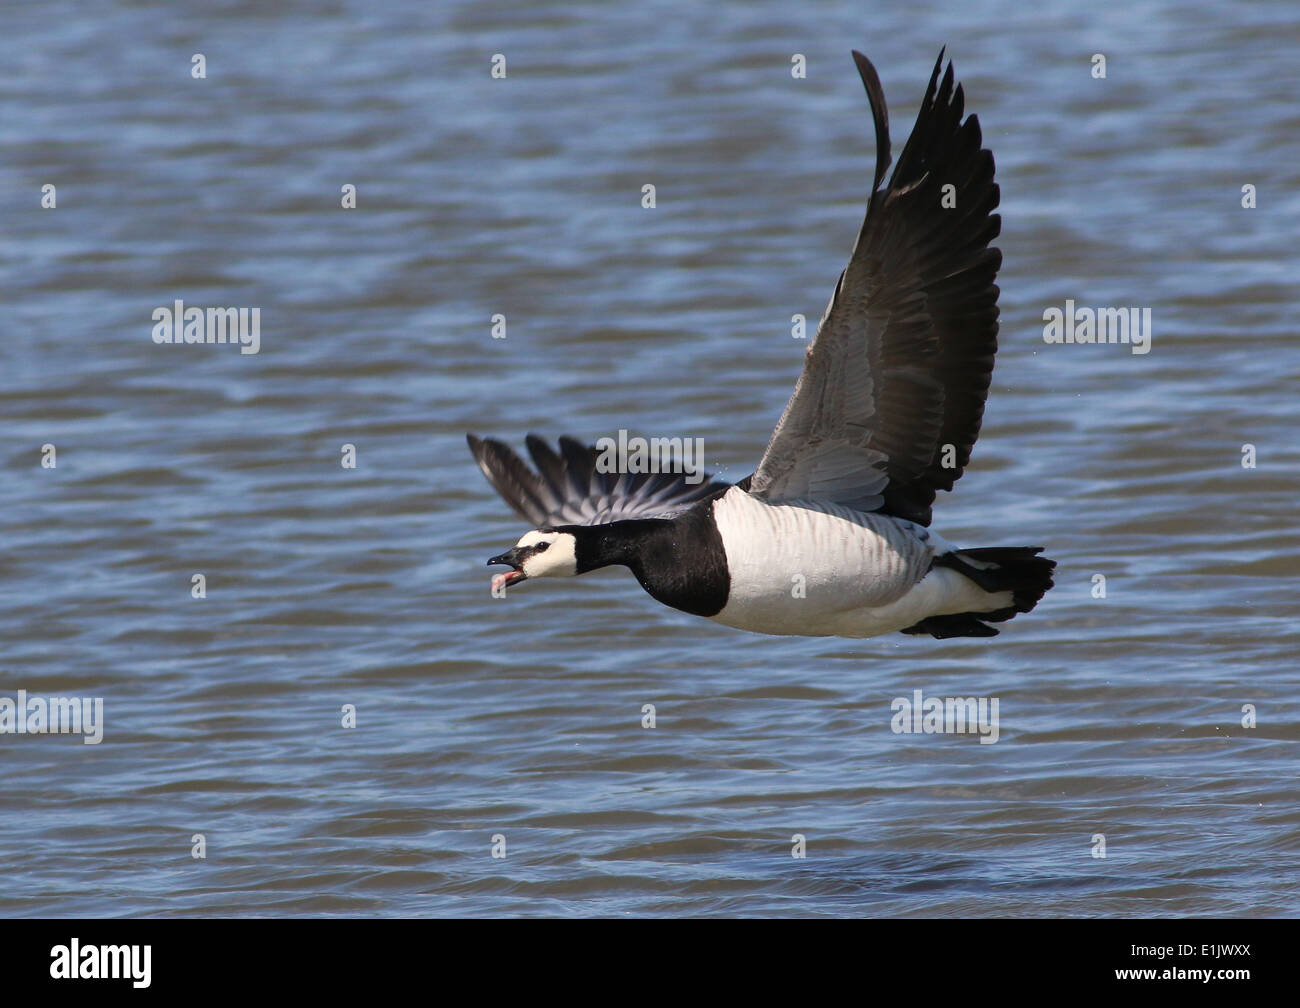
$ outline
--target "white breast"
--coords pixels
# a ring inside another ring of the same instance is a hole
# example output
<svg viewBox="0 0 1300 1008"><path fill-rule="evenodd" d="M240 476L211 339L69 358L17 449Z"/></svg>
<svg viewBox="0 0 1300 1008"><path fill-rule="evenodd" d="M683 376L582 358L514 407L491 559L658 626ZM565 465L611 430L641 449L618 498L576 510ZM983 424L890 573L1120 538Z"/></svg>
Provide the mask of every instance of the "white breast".
<svg viewBox="0 0 1300 1008"><path fill-rule="evenodd" d="M932 555L926 530L902 520L876 514L866 514L823 501L769 505L734 487L714 504L714 518L722 538L730 575L730 593L726 607L713 619L730 626L770 634L869 636L911 624L914 620L894 626L915 608L904 601L927 573Z"/></svg>

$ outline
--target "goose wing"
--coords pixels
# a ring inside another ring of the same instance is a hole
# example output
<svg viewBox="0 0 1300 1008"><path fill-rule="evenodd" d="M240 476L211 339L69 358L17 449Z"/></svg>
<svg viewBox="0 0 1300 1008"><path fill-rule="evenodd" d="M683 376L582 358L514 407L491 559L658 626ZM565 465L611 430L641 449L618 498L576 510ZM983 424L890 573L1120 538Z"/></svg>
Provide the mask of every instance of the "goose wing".
<svg viewBox="0 0 1300 1008"><path fill-rule="evenodd" d="M633 518L664 517L726 491L731 486L704 473L699 483L688 483L685 474L635 474L601 471L602 450L594 446L584 446L572 437L560 437L558 453L541 437L530 433L525 441L536 471L528 466L510 447L494 439L481 439L471 434L466 436L471 451L487 479L512 509L536 529L561 525L595 525Z"/></svg>
<svg viewBox="0 0 1300 1008"><path fill-rule="evenodd" d="M752 493L771 502L812 497L929 524L936 490L950 490L965 469L980 428L997 346L998 288L994 282L1002 254L989 244L1001 230L992 153L983 148L977 116L964 117L964 94L950 63L940 79L943 51L936 62L917 120L887 186L881 184L891 159L886 103L877 72L862 53L852 52L872 107L877 146L875 176L864 224L807 355L803 371L749 486Z"/></svg>

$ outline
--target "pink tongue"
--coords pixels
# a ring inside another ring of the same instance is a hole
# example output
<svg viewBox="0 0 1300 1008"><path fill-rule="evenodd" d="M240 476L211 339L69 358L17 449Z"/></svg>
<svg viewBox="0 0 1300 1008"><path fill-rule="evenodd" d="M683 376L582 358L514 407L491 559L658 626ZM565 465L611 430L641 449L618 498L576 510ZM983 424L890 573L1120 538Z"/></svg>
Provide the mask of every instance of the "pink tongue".
<svg viewBox="0 0 1300 1008"><path fill-rule="evenodd" d="M497 574L492 577L491 588L494 592L499 590L504 587L507 578L507 574Z"/></svg>

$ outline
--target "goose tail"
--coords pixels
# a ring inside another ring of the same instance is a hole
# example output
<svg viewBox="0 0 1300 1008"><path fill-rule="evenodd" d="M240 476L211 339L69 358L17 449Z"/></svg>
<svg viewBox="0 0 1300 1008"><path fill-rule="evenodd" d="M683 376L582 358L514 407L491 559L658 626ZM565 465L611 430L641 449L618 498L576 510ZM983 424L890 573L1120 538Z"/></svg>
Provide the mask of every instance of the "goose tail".
<svg viewBox="0 0 1300 1008"><path fill-rule="evenodd" d="M1053 573L1057 562L1039 555L1044 547L992 547L955 550L935 558L934 566L954 569L989 594L1011 593L1011 605L990 610L931 616L903 630L911 634L928 633L939 639L964 636L989 637L997 635L998 630L987 624L1007 621L1022 613L1030 612L1053 586Z"/></svg>

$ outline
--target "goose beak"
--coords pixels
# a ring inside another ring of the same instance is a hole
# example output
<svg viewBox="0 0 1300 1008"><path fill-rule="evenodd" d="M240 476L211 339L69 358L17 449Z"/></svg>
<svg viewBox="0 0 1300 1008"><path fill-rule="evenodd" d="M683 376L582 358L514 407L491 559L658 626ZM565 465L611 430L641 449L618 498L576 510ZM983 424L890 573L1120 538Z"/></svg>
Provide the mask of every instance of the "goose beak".
<svg viewBox="0 0 1300 1008"><path fill-rule="evenodd" d="M518 562L518 548L513 548L505 553L491 558L487 562L488 566L499 564L507 565L513 568L510 572L495 575L492 580L492 589L496 591L504 587L527 579Z"/></svg>

